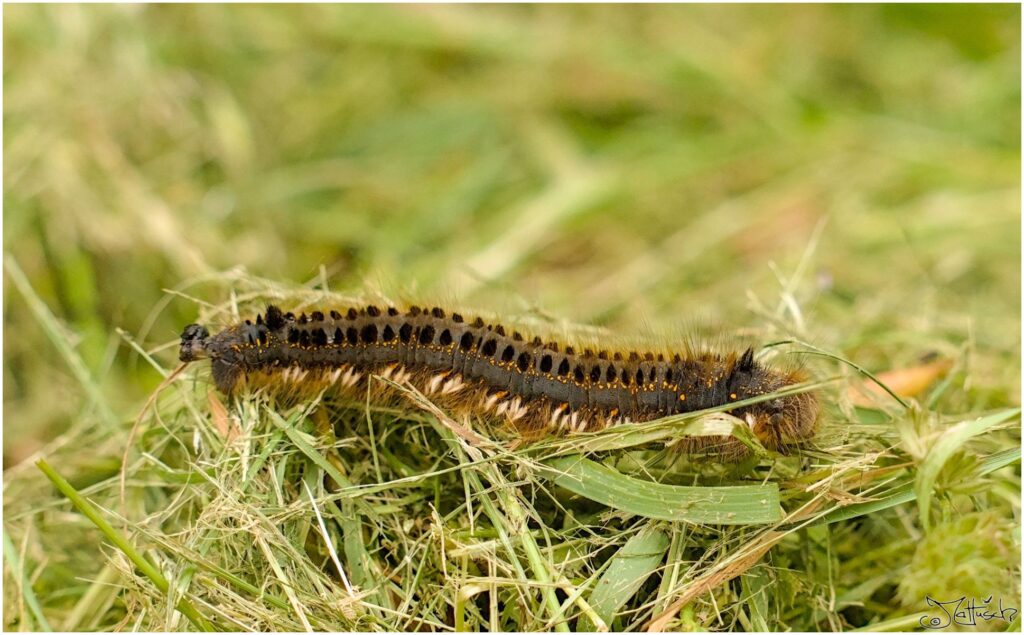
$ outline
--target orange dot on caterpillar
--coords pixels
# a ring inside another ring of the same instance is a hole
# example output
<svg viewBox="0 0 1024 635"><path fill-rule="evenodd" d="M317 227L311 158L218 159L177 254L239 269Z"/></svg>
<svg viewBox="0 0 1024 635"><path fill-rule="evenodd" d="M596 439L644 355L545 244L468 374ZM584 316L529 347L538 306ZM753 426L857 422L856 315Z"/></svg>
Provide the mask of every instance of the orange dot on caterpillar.
<svg viewBox="0 0 1024 635"><path fill-rule="evenodd" d="M190 323L181 334L180 360L187 362L209 357L215 386L227 395L245 386L292 393L303 390L365 391L371 377L378 376L399 384L409 382L430 399L453 411L504 419L528 440L552 434L571 434L723 406L771 394L805 379L800 373L776 369L755 360L753 349L730 353L689 350L667 354L577 349L571 345L527 337L502 325L436 308L353 307L296 315L271 305L265 313L211 335L205 327ZM731 408L729 412L747 423L762 446L783 453L816 434L819 404L813 393L798 393ZM733 437L702 437L679 444L685 451L745 456L748 448ZM394 395L375 386L370 393L383 401Z"/></svg>

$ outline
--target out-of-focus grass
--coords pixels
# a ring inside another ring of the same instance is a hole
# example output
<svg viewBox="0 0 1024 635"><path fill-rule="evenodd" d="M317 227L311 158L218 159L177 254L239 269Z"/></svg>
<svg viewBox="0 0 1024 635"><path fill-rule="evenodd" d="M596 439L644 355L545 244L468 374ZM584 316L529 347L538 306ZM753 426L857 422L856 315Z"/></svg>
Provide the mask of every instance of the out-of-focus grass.
<svg viewBox="0 0 1024 635"><path fill-rule="evenodd" d="M668 625L695 628L847 629L875 624L911 629L928 593L955 592L956 576L935 574L929 553L978 526L992 539L985 550L957 542L968 571L1003 572L989 590L1019 608L1019 469L984 470L985 459L1021 444L1015 418L961 443L935 476L927 531L913 502L830 524L799 524L841 506L912 490L918 470L952 425L1020 405L1020 7L1011 6L230 6L12 6L4 10L4 250L16 268L6 268L4 303L4 524L13 548L5 564L5 628L38 628L33 601L55 629L189 628L163 597L49 486L30 460L39 454L123 528L207 619L248 628L550 628L588 611L588 601L616 553L637 536L666 535L666 557L629 599L601 599L618 613L610 626L636 629L684 598ZM300 287L323 293L325 280L333 290L400 289L518 315L542 313L622 331L688 332L704 321L766 341L795 336L874 371L910 366L931 353L955 360L950 377L915 399L913 410L855 408L844 395L855 374L832 360L808 361L818 375L842 377L828 397L829 420L818 447L803 459L717 472L634 446L592 454L624 474L685 486L778 480L785 513L818 508L778 529L662 525L574 498L542 478L529 451L475 463L431 416L374 412L372 443L363 413L347 417L337 438L293 412L296 429L351 482L343 494L324 490L323 469L255 404L237 413L243 445L224 444L201 385L175 384L131 439L124 505L117 475L135 414L174 364L174 337L205 306L249 293L296 298ZM356 591L354 600L340 581L315 519L318 512Z"/></svg>

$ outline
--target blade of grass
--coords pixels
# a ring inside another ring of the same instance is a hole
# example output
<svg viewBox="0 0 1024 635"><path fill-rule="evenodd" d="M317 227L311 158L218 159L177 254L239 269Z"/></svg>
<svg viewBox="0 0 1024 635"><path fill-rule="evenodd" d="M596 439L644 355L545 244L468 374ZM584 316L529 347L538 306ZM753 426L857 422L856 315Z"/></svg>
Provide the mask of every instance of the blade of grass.
<svg viewBox="0 0 1024 635"><path fill-rule="evenodd" d="M556 484L584 497L620 510L651 518L700 524L743 525L774 523L781 519L777 483L759 485L716 487L695 487L666 485L629 477L581 456L552 459L544 463L551 470L543 470Z"/></svg>
<svg viewBox="0 0 1024 635"><path fill-rule="evenodd" d="M872 623L863 627L852 629L847 632L902 632L914 630L921 625L921 621L925 615L924 612L910 615L898 617L879 622Z"/></svg>
<svg viewBox="0 0 1024 635"><path fill-rule="evenodd" d="M306 440L304 433L295 428L295 420L287 421L272 409L267 408L266 412L274 424L285 433L295 446L309 459L324 471L342 487L351 485L350 481ZM299 418L305 415L299 414Z"/></svg>
<svg viewBox="0 0 1024 635"><path fill-rule="evenodd" d="M289 610L289 605L284 599L254 585L207 560L199 558L195 562L196 566L213 574L239 588L263 600L277 608L284 610Z"/></svg>
<svg viewBox="0 0 1024 635"><path fill-rule="evenodd" d="M366 502L358 498L353 501L343 501L341 505L343 511L338 515L334 506L327 508L333 515L337 515L343 534L343 547L354 584L363 589L376 586L368 569L369 558L363 541L360 515L357 510L366 507ZM287 421L268 407L266 411L275 426L284 432L300 452L326 473L341 487L349 487L353 484L332 464L306 440L306 435L295 427L295 422L307 415L303 411ZM390 598L385 588L380 587L373 596L380 606L391 609Z"/></svg>
<svg viewBox="0 0 1024 635"><path fill-rule="evenodd" d="M85 363L67 340L56 318L46 305L35 292L23 271L12 256L8 255L4 259L6 271L33 313L77 380L82 386L88 398L104 420L112 427L120 426L120 421L110 408L99 386L95 381Z"/></svg>
<svg viewBox="0 0 1024 635"><path fill-rule="evenodd" d="M79 511L84 515L119 549L133 562L136 566L162 593L169 594L170 585L167 579L147 560L140 554L128 540L114 529L91 503L83 497L44 460L40 459L36 464L59 491L66 496ZM192 605L186 597L180 597L175 606L183 614L198 628L204 631L217 631Z"/></svg>
<svg viewBox="0 0 1024 635"><path fill-rule="evenodd" d="M501 500L502 507L511 514L502 513L494 503L476 472L471 469L465 471L465 476L479 496L483 510L499 533L499 538L509 555L510 561L516 568L519 575L525 579L526 574L519 562L510 536L517 535L534 577L539 584L541 596L548 611L553 615L559 614L560 606L551 584L551 580L538 546L530 533L526 530L527 522L524 514L512 495L506 493ZM569 628L563 619L553 625L559 632L568 632ZM495 483L498 494L505 490ZM495 471L490 469L489 476L495 478ZM463 454L461 459L468 459Z"/></svg>
<svg viewBox="0 0 1024 635"><path fill-rule="evenodd" d="M611 624L617 611L629 601L648 577L659 567L669 546L669 538L662 529L648 525L626 542L612 558L612 562L598 580L589 598L589 603L606 624ZM587 617L582 616L577 631L593 631L595 626Z"/></svg>
<svg viewBox="0 0 1024 635"><path fill-rule="evenodd" d="M665 439L668 444L679 438L697 436L733 436L747 438L752 435L744 435L744 431L750 428L744 424L734 425L740 421L733 416L718 412L701 412L669 417L647 424L609 428L591 438L579 438L566 442L561 440L562 450L548 456L585 454L634 447Z"/></svg>
<svg viewBox="0 0 1024 635"><path fill-rule="evenodd" d="M548 622L542 630L548 630L552 627L560 632L568 632L569 628L562 614L562 609L554 592L553 577L559 577L553 568L549 569L532 534L528 530L527 515L514 494L509 491L510 485L495 466L484 459L484 449L491 453L488 441L469 429L454 421L411 386L399 386L422 408L434 415L431 419L434 427L456 453L459 459L459 466L473 466L476 470L460 469L466 487L467 507L471 506L470 491L474 490L480 495L484 512L491 520L498 534L500 541L511 557L511 562L520 578L526 579L526 574L511 543L510 534L517 534L539 588L543 603L549 613ZM480 474L486 475L501 504L502 513L490 498L489 491L483 487ZM577 598L582 610L591 611L589 605L581 598Z"/></svg>
<svg viewBox="0 0 1024 635"><path fill-rule="evenodd" d="M53 630L44 615L29 581L25 575L21 561L6 529L3 532L3 544L4 556L13 575L18 582L18 586L33 618L40 629L48 632Z"/></svg>
<svg viewBox="0 0 1024 635"><path fill-rule="evenodd" d="M740 601L744 603L749 607L752 630L766 632L772 630L768 620L769 611L768 590L770 583L766 566L756 565L741 576L741 580L743 592Z"/></svg>
<svg viewBox="0 0 1024 635"><path fill-rule="evenodd" d="M682 523L673 523L670 527L671 534L666 566L663 571L653 610L655 614L661 613L666 607L670 600L671 593L677 586L679 577L684 564L682 556L687 540L687 526Z"/></svg>
<svg viewBox="0 0 1024 635"><path fill-rule="evenodd" d="M121 590L119 586L115 584L120 575L113 561L109 561L91 583L89 589L85 592L67 615L61 625L61 630L71 632L92 631L97 630L97 624L104 614L115 601Z"/></svg>
<svg viewBox="0 0 1024 635"><path fill-rule="evenodd" d="M503 544L513 558L513 563L521 577L525 578L525 573L517 560L509 538L509 521L516 532L535 577L540 584L541 595L550 614L543 630L555 629L560 632L569 632L569 626L563 616L564 607L559 604L552 585L558 585L569 594L570 598L597 626L598 630L607 630L601 619L573 585L548 561L544 560L539 546L528 528L528 515L513 491L513 485L506 480L497 466L486 461L480 448L470 445L465 435L456 435L456 424L439 412L440 418L436 419L435 428L458 452L460 463L468 463L471 456L474 465L491 483L501 503L501 508L507 512L507 516L498 511L484 489L478 474L471 470L462 471L468 487L475 489L481 496L485 512L491 519Z"/></svg>
<svg viewBox="0 0 1024 635"><path fill-rule="evenodd" d="M861 516L893 507L913 501L916 497L913 482L908 482L892 490L890 494L876 500L840 507L814 521L811 525L828 524ZM986 475L1008 465L1018 462L1021 458L1021 448L1011 448L990 456L983 461L979 471L981 475Z"/></svg>
<svg viewBox="0 0 1024 635"><path fill-rule="evenodd" d="M795 339L768 343L763 347L766 348L789 344L798 344L811 350L802 352L808 355L815 355L835 360L852 368L869 379L881 388L902 406L906 410L910 408L910 405L888 386L872 373L864 368L845 358L826 351L811 344Z"/></svg>
<svg viewBox="0 0 1024 635"><path fill-rule="evenodd" d="M931 495L941 469L952 455L971 438L991 428L1020 414L1020 409L1012 409L973 420L960 422L942 433L941 437L934 443L918 469L914 485L914 491L917 498L921 522L926 532L930 527L930 515Z"/></svg>
<svg viewBox="0 0 1024 635"><path fill-rule="evenodd" d="M303 626L306 632L313 632L312 627L308 620L304 609L295 591L295 585L287 576L282 568L269 544L260 537L256 537L256 543L262 551L275 576L278 580L291 604L295 615Z"/></svg>
<svg viewBox="0 0 1024 635"><path fill-rule="evenodd" d="M303 483L307 496L314 511L318 526L330 556L343 583L350 596L354 596L354 591L351 585L343 567L341 564L332 540L318 507L317 507L314 495L305 480Z"/></svg>

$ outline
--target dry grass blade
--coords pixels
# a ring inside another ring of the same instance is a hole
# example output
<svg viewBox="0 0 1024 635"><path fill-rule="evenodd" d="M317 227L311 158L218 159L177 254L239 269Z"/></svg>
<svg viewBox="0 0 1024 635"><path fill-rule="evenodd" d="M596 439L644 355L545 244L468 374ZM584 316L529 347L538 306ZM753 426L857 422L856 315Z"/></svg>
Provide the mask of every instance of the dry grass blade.
<svg viewBox="0 0 1024 635"><path fill-rule="evenodd" d="M649 622L646 629L649 632L662 632L667 630L667 625L676 615L681 608L697 597L715 588L748 570L762 558L766 552L786 536L788 532L770 531L760 535L758 539L742 550L740 554L732 557L720 566L716 566L710 574L704 576L688 585L683 593L666 609Z"/></svg>

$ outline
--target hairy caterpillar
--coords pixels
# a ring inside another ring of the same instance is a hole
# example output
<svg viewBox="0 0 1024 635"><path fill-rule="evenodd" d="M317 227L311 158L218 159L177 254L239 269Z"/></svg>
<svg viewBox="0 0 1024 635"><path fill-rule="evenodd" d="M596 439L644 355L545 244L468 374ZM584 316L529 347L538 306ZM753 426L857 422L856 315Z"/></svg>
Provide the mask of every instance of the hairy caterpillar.
<svg viewBox="0 0 1024 635"><path fill-rule="evenodd" d="M427 396L455 410L503 418L528 438L550 433L595 431L610 426L721 406L774 392L805 379L797 372L780 372L755 361L753 350L728 354L688 351L682 354L591 351L528 337L503 326L433 308L412 307L405 311L373 306L296 315L268 305L266 313L212 335L203 325L189 324L181 335L180 359L185 362L210 357L214 382L219 390L230 395L244 383L250 388L301 383L317 388L355 389L374 375L414 385ZM747 422L756 437L767 448L781 452L815 434L819 407L815 395L802 392L732 409L731 413ZM745 455L747 447L729 436L693 439L685 450Z"/></svg>

